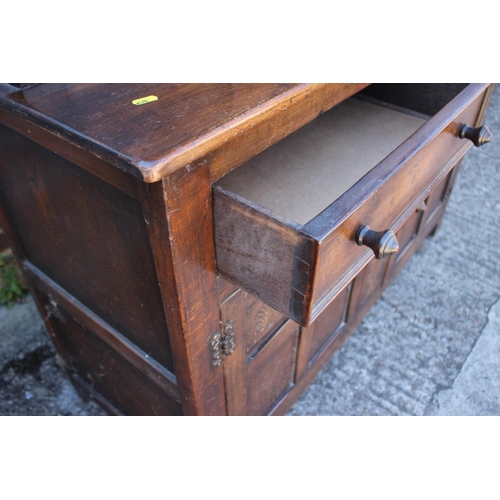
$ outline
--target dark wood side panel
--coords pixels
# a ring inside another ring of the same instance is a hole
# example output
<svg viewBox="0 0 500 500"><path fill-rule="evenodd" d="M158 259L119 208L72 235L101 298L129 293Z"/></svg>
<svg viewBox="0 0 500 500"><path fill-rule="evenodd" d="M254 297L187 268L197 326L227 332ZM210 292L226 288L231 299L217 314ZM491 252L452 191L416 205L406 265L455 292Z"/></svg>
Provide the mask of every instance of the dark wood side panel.
<svg viewBox="0 0 500 500"><path fill-rule="evenodd" d="M100 317L171 371L173 367L166 323L145 221L140 202L59 156L5 127L0 126L0 194L6 219L15 233L24 257Z"/></svg>
<svg viewBox="0 0 500 500"><path fill-rule="evenodd" d="M254 294L273 308L294 318L301 317L304 298L308 284L309 264L311 260L312 242L298 232L299 226L290 221L282 220L275 214L268 214L266 210L251 203L219 186L214 186L214 224L218 270L223 277L237 284L249 292Z"/></svg>
<svg viewBox="0 0 500 500"><path fill-rule="evenodd" d="M84 149L73 145L63 138L44 129L32 124L27 124L24 118L12 115L0 108L0 123L32 140L38 144L45 147L84 169L132 197L138 199L139 195L138 180L130 175L113 167L112 165L97 157L88 155Z"/></svg>
<svg viewBox="0 0 500 500"><path fill-rule="evenodd" d="M68 375L74 387L83 399L91 399L98 403L109 415L114 416L125 416L119 409L114 406L82 378L74 372L70 372L68 368L67 371Z"/></svg>
<svg viewBox="0 0 500 500"><path fill-rule="evenodd" d="M170 397L176 401L180 402L175 376L164 367L96 315L28 262L23 262L22 269L29 282L36 287L36 296L42 291L49 298L51 311L59 304L80 324L91 331L111 348L154 383ZM44 309L42 317L50 316L49 311ZM47 325L50 332L51 325Z"/></svg>
<svg viewBox="0 0 500 500"><path fill-rule="evenodd" d="M147 377L126 361L119 354L82 325L58 304L54 304L54 300L42 293L42 298L44 305L50 316L55 333L69 363L68 370L76 373L99 394L114 407L118 409L125 415L181 415L181 409L180 404L172 399Z"/></svg>

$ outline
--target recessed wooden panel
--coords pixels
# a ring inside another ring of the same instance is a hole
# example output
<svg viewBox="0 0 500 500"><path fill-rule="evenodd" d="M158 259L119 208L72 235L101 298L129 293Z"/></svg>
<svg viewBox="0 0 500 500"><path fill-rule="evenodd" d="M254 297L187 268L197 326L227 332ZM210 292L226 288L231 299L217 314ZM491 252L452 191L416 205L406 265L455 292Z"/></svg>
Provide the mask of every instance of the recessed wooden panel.
<svg viewBox="0 0 500 500"><path fill-rule="evenodd" d="M108 323L171 371L173 367L167 329L144 216L139 202L52 152L0 125L0 197L10 225L15 231L24 253L29 261Z"/></svg>
<svg viewBox="0 0 500 500"><path fill-rule="evenodd" d="M260 415L268 413L294 383L295 366L299 328L297 324L289 321L248 361L247 374L247 394L246 409L248 415Z"/></svg>
<svg viewBox="0 0 500 500"><path fill-rule="evenodd" d="M282 323L286 321L286 317L249 294L247 294L247 306L248 322L246 340L247 352L257 343L262 340L278 326Z"/></svg>
<svg viewBox="0 0 500 500"><path fill-rule="evenodd" d="M304 365L302 371L308 369L322 349L338 334L345 324L347 315L347 308L351 291L351 287L349 286L344 289L309 327L303 327L301 333L299 359L301 365Z"/></svg>
<svg viewBox="0 0 500 500"><path fill-rule="evenodd" d="M353 281L351 298L349 306L348 321L351 322L353 317L354 319L374 294L383 287L384 280L384 276L389 260L384 260L372 259L362 271Z"/></svg>
<svg viewBox="0 0 500 500"><path fill-rule="evenodd" d="M414 250L413 246L415 242L421 225L421 221L426 211L416 210L396 233L396 237L399 243L399 251L394 255L388 259L386 273L384 279L386 280L392 280L395 275L400 271L402 267Z"/></svg>
<svg viewBox="0 0 500 500"><path fill-rule="evenodd" d="M399 252L393 257L397 262L403 253L404 255L405 250L417 233L420 221L422 217L422 211L416 210L396 233L396 237L399 244Z"/></svg>
<svg viewBox="0 0 500 500"><path fill-rule="evenodd" d="M434 189L426 200L426 208L423 221L424 224L433 217L434 211L438 210L445 196L447 186L452 172L449 173Z"/></svg>
<svg viewBox="0 0 500 500"><path fill-rule="evenodd" d="M48 298L45 294L40 294L49 312L54 332L69 364L69 369L76 372L80 377L108 402L126 415L181 415L180 404L173 400L156 385L89 330L80 324L58 304Z"/></svg>

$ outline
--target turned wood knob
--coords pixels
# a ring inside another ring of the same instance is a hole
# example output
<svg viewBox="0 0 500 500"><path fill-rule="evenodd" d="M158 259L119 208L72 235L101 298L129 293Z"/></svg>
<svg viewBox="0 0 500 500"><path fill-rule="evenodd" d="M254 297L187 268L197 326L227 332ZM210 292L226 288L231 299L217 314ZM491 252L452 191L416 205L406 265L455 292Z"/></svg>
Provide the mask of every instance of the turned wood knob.
<svg viewBox="0 0 500 500"><path fill-rule="evenodd" d="M463 125L459 133L459 137L468 139L472 141L477 148L491 141L492 135L490 131L487 126L475 127L470 127L467 125Z"/></svg>
<svg viewBox="0 0 500 500"><path fill-rule="evenodd" d="M377 232L372 230L367 225L361 225L357 232L355 237L356 243L360 246L366 246L372 249L377 259L384 259L396 253L399 249L399 244L393 231L389 230Z"/></svg>

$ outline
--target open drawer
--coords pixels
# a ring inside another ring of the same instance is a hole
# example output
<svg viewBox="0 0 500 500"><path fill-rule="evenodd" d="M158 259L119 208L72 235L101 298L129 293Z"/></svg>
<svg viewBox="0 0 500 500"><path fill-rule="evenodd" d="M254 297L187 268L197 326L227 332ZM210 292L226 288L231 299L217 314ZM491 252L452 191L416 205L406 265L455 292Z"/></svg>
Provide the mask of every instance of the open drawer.
<svg viewBox="0 0 500 500"><path fill-rule="evenodd" d="M376 254L379 259L398 249L390 231L396 232L475 141L479 144L488 140L488 130L479 127L491 90L487 84L456 85L370 85L361 95L348 99L236 169L214 185L214 224L218 271L225 278L237 284L283 314L305 326L319 314ZM464 136L464 125L471 127ZM381 234L369 233L366 228Z"/></svg>

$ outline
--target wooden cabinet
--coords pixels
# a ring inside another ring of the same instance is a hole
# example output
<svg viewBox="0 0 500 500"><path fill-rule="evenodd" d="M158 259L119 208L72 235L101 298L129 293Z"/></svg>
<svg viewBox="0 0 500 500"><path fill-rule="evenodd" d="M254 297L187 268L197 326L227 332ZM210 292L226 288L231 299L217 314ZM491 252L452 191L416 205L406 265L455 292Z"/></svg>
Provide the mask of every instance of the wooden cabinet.
<svg viewBox="0 0 500 500"><path fill-rule="evenodd" d="M347 337L425 237L439 226L463 154L474 144L485 144L491 136L482 123L492 86L485 84L374 85L360 84L140 84L136 85L42 84L19 89L7 84L0 86L0 192L2 224L70 378L83 394L94 398L111 413L175 415L253 415L285 413ZM374 258L395 251L388 259Z"/></svg>

